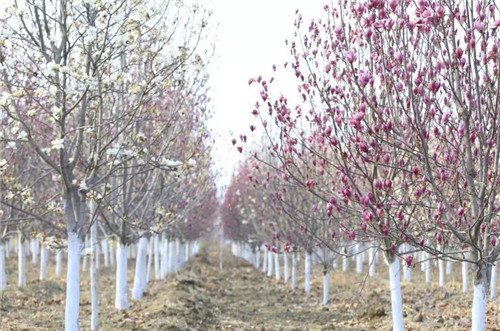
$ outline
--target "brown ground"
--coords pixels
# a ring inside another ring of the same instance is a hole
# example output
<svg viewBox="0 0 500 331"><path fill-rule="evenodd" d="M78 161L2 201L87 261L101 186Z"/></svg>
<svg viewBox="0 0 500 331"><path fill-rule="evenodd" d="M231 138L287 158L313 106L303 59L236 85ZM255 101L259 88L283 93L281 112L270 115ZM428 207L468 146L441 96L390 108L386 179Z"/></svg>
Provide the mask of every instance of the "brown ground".
<svg viewBox="0 0 500 331"><path fill-rule="evenodd" d="M338 271L331 272L330 287L331 301L326 309L321 306L321 281L319 269L314 271L313 292L306 295L302 289L303 277L299 277L299 290L293 291L285 284L266 277L244 261L231 255L227 249L224 253L224 269L220 272L217 246L208 244L201 252L187 263L185 267L164 281L152 281L144 298L134 302L129 310L120 312L113 309L114 291L114 268L101 268L99 282L100 292L100 330L391 330L389 286L385 269L381 265L374 279ZM32 280L37 278L39 268L31 267L28 274L28 285L24 288L15 287L16 270L8 269L10 286L0 297L0 330L62 330L64 303L64 280L53 277L53 266L50 267L48 281ZM470 310L472 291L465 295L460 292L459 268L455 266L453 275L447 279L446 289L438 288L436 283L428 285L423 282L423 275L418 269L414 269L412 283L403 282L403 295L406 329L411 330L470 330ZM90 325L90 308L89 277L85 274L82 279L81 330L88 330ZM500 330L500 299L488 305L488 330ZM133 265L130 261L129 284L133 283ZM15 269L15 259L7 263ZM438 278L436 271L432 278Z"/></svg>

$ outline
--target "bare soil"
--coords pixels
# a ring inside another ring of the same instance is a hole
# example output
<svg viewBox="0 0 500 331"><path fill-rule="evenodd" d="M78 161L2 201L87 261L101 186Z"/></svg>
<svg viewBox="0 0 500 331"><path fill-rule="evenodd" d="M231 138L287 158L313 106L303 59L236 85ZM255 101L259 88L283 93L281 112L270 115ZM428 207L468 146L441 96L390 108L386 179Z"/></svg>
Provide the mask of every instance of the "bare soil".
<svg viewBox="0 0 500 331"><path fill-rule="evenodd" d="M378 265L377 275L373 278L335 270L330 272L330 301L327 307L322 307L320 267L315 268L311 293L304 293L302 275L298 279L299 289L294 291L286 284L267 277L244 260L235 257L226 249L223 254L224 266L220 271L218 246L211 240L183 268L163 281L151 281L144 299L131 302L130 310L118 311L114 308L114 267L99 268L100 313L99 318L101 330L391 330L390 295L386 267ZM16 287L17 274L15 257L8 261L8 289L0 294L0 330L61 330L64 318L65 283L63 278L54 277L54 265L50 266L48 280L38 281L38 267L28 262L28 286L21 288ZM472 293L462 294L459 266L455 265L452 275L447 275L445 288L439 288L436 283L425 284L422 272L416 267L412 274L413 282L402 282L405 322L406 330L469 330ZM90 281L86 272L82 277L80 324L82 330L90 330ZM488 330L500 330L500 298L488 305ZM129 260L129 286L133 281L134 262ZM437 268L432 277L437 279ZM303 269L300 263L299 275Z"/></svg>

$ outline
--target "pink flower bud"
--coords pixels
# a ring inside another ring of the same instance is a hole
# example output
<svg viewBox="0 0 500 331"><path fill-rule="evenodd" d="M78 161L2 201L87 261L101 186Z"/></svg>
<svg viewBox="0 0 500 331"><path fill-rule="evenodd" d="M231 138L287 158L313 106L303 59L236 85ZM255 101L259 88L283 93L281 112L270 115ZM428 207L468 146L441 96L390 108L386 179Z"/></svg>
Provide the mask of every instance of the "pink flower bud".
<svg viewBox="0 0 500 331"><path fill-rule="evenodd" d="M456 52L455 50L456 56L459 59L461 59L463 54L463 50L459 47L457 47Z"/></svg>
<svg viewBox="0 0 500 331"><path fill-rule="evenodd" d="M366 232L367 227L367 223L363 221L363 222L360 223L360 226L363 232Z"/></svg>
<svg viewBox="0 0 500 331"><path fill-rule="evenodd" d="M463 207L461 206L460 206L457 211L457 216L459 217L463 216L463 215L465 211Z"/></svg>
<svg viewBox="0 0 500 331"><path fill-rule="evenodd" d="M414 258L410 255L406 257L405 260L408 267L410 267L413 259Z"/></svg>
<svg viewBox="0 0 500 331"><path fill-rule="evenodd" d="M238 146L237 149L239 153L242 153L243 148L240 146Z"/></svg>
<svg viewBox="0 0 500 331"><path fill-rule="evenodd" d="M385 179L384 187L387 189L391 189L392 185L392 181L389 179Z"/></svg>
<svg viewBox="0 0 500 331"><path fill-rule="evenodd" d="M382 190L383 185L381 181L379 179L375 179L373 183L373 184L375 188L380 190L381 188Z"/></svg>
<svg viewBox="0 0 500 331"><path fill-rule="evenodd" d="M490 240L490 242L493 247L496 246L497 242L497 240L496 236L492 236Z"/></svg>
<svg viewBox="0 0 500 331"><path fill-rule="evenodd" d="M354 51L350 50L346 52L346 59L349 63L353 63L356 59L356 53L355 55Z"/></svg>
<svg viewBox="0 0 500 331"><path fill-rule="evenodd" d="M356 236L355 232L352 230L350 230L348 235L349 239L354 240Z"/></svg>

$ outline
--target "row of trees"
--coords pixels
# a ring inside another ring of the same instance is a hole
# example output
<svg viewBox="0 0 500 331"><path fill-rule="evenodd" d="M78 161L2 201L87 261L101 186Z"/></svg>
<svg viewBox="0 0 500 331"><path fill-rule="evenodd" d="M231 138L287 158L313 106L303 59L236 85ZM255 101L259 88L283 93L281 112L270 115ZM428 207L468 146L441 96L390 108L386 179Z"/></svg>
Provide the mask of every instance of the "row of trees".
<svg viewBox="0 0 500 331"><path fill-rule="evenodd" d="M260 98L252 112L257 120L249 129L265 138L263 148L251 151L252 159L241 172L240 184L247 188L243 199L263 201L264 207L255 206L253 214L245 203L245 215L227 215L247 222L252 226L269 233L267 241L272 248L280 241L287 247L298 247L307 251L316 245L343 255L351 251L348 246L369 241L382 251L389 267L394 331L404 329L398 255L409 265L416 262L415 253L423 251L429 257L470 263L474 269L474 295L472 309L472 328L484 331L487 297L491 273L500 255L498 221L499 152L500 148L498 78L498 9L493 1L464 2L460 1L371 1L342 1L333 7L325 6L325 15L304 24L301 14L297 13L295 38L287 43L291 58L277 78L295 76L296 89L281 92L272 87L275 77L250 79L250 83L259 87ZM233 141L239 151L243 150L246 138ZM230 188L227 197L229 207L232 192Z"/></svg>
<svg viewBox="0 0 500 331"><path fill-rule="evenodd" d="M209 152L210 136L204 124L208 116L206 90L206 62L210 56L210 48L200 47L200 42L207 34L206 27L209 14L202 8L173 1L155 1L147 4L136 0L106 1L97 0L84 2L33 0L12 3L1 17L2 29L0 39L0 112L1 130L0 134L1 214L0 232L4 238L19 232L19 243L23 242L26 233L40 234L49 240L67 248L67 261L65 326L67 330L78 330L80 283L80 263L85 234L89 234L89 247L94 251L91 266L93 300L92 329L97 329L97 296L96 249L101 231L103 238L112 235L117 241L116 267L117 277L116 307L122 310L128 307L126 278L127 262L127 246L136 242L140 243L137 264L144 265L147 238L158 233L169 240L194 238L207 228L203 221L214 213L215 185L209 170ZM133 291L136 298L143 294Z"/></svg>

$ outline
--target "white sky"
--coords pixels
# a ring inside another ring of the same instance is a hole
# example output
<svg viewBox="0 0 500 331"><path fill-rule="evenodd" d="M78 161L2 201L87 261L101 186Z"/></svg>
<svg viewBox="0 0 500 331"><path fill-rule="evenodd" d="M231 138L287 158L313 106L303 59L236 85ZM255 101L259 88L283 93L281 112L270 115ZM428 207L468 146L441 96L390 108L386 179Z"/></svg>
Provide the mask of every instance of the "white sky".
<svg viewBox="0 0 500 331"><path fill-rule="evenodd" d="M271 73L271 68L274 63L279 67L286 61L290 60L289 49L285 44L285 39L291 40L295 31L294 22L296 8L303 14L305 25L313 18L321 17L324 4L330 1L320 0L232 0L213 0L213 15L211 23L219 24L216 48L216 55L210 67L210 77L212 106L214 110L214 116L210 124L216 140L214 151L214 156L217 166L221 167L221 176L218 183L219 187L223 187L229 183L234 166L244 158L239 154L231 143L233 137L238 138L241 133L250 136L249 126L253 121L253 117L250 113L255 102L259 100L258 90L253 86L248 86L248 79L260 75L268 79Z"/></svg>

